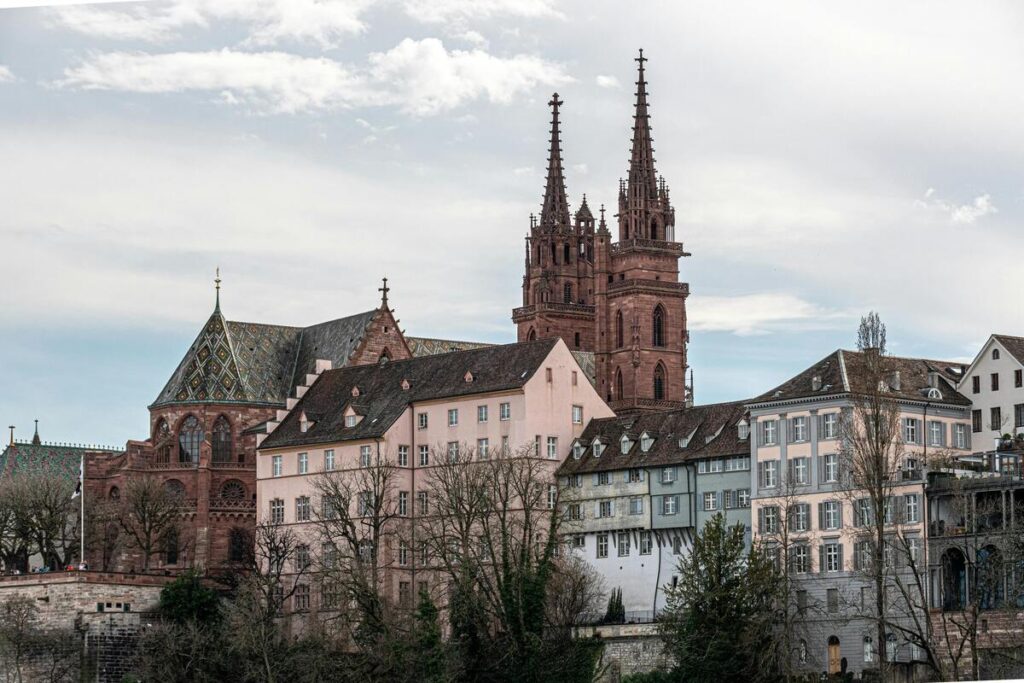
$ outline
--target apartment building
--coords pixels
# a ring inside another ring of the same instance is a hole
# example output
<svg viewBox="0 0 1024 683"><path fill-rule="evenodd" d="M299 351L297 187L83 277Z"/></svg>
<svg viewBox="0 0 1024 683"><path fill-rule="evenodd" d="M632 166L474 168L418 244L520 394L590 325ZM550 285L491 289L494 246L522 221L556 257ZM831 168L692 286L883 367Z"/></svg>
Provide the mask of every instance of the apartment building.
<svg viewBox="0 0 1024 683"><path fill-rule="evenodd" d="M986 451L994 448L995 441L1005 434L1015 435L1024 431L1024 337L993 334L988 339L970 365L963 370L958 386L958 391L972 401L972 431L977 443L976 447Z"/></svg>
<svg viewBox="0 0 1024 683"><path fill-rule="evenodd" d="M568 444L582 434L586 420L613 415L561 339L546 339L322 372L269 429L270 433L260 444L257 460L257 506L259 518L287 526L308 539L304 554L318 551L313 520L319 505L314 481L322 472L364 469L380 459L396 464L399 474L394 493L400 513L412 523L420 516L431 514L427 479L438 458L468 448L480 459L498 448L514 451L532 449L533 456L550 463L551 481ZM424 561L405 541L395 541L379 550L389 568L385 581L394 601L408 603L421 582L430 580ZM292 610L317 609L315 590L304 587L295 594ZM357 518L363 511L351 511Z"/></svg>
<svg viewBox="0 0 1024 683"><path fill-rule="evenodd" d="M875 624L862 616L871 610L864 571L867 528L871 521L865 497L850 489L841 457L841 424L855 409L853 394L864 391L866 353L838 350L779 386L748 403L752 432L751 457L757 466L751 471L752 509L756 539L769 544L778 543L784 526L790 572L798 578L797 608L804 614L805 632L799 646L798 663L808 671L839 671L845 658L849 672L877 667L878 647ZM970 453L970 401L955 390L960 376L959 365L921 359L886 357L888 375L881 386L899 405L903 462L894 464L899 474L891 489L891 503L886 513L887 523L898 525L913 550L924 558L927 517L924 473L929 454ZM921 655L913 646L891 633L885 644L889 661L910 662ZM886 561L892 571L900 571L896 558L886 550Z"/></svg>
<svg viewBox="0 0 1024 683"><path fill-rule="evenodd" d="M730 520L750 525L749 426L742 401L592 420L582 435L571 444L570 455L557 471L572 535L570 545L600 573L608 589L621 588L627 621L649 620L665 605L664 587L678 579L677 563L692 546L694 534L712 514L723 511Z"/></svg>

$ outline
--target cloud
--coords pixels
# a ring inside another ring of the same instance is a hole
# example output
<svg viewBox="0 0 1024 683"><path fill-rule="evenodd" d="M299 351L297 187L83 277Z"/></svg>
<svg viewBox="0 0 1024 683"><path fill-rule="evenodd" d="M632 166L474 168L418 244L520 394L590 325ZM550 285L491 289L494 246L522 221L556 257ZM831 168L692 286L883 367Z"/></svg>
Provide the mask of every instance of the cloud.
<svg viewBox="0 0 1024 683"><path fill-rule="evenodd" d="M577 173L585 175L589 172L588 164L584 163L579 163L572 166L572 170Z"/></svg>
<svg viewBox="0 0 1024 683"><path fill-rule="evenodd" d="M14 75L8 67L4 65L0 65L0 83L12 82L16 80Z"/></svg>
<svg viewBox="0 0 1024 683"><path fill-rule="evenodd" d="M596 81L596 85L602 88L619 88L621 85L619 80L615 76L605 75L598 75L595 80Z"/></svg>
<svg viewBox="0 0 1024 683"><path fill-rule="evenodd" d="M998 213L998 209L992 202L990 194L986 193L975 197L971 203L959 205L937 197L934 188L928 188L924 195L924 199L914 202L918 207L939 211L948 215L950 221L957 224L973 224L978 219L988 215Z"/></svg>
<svg viewBox="0 0 1024 683"><path fill-rule="evenodd" d="M536 169L526 166L528 167L517 167L512 170L513 174L518 177L525 177L534 175Z"/></svg>
<svg viewBox="0 0 1024 683"><path fill-rule="evenodd" d="M372 3L368 0L177 0L163 5L134 5L126 7L104 8L86 6L59 8L52 14L60 25L83 34L104 39L160 43L180 38L184 28L209 28L214 21L236 21L247 25L249 34L243 45L258 46L275 45L284 41L309 42L324 48L335 47L346 37L363 33L367 29L360 16Z"/></svg>
<svg viewBox="0 0 1024 683"><path fill-rule="evenodd" d="M527 18L564 18L563 14L555 9L553 0L405 0L404 5L405 12L410 16L424 23L446 24L471 20L485 20L501 16Z"/></svg>
<svg viewBox="0 0 1024 683"><path fill-rule="evenodd" d="M760 293L751 295L729 296L692 296L687 307L691 330L705 332L727 332L742 336L758 335L779 332L805 331L811 329L845 329L856 318L851 314L830 310L796 296L783 293Z"/></svg>
<svg viewBox="0 0 1024 683"><path fill-rule="evenodd" d="M432 115L480 98L503 105L537 85L557 85L571 80L560 65L526 54L501 59L480 50L448 51L439 39L405 40L387 52L370 54L367 67L358 68L325 58L309 58L281 52L245 52L229 49L206 52L179 52L159 54L117 52L98 54L66 70L58 87L156 94L195 91L214 93L226 105L243 106L260 113L290 113L323 111L366 106L395 106L414 115Z"/></svg>

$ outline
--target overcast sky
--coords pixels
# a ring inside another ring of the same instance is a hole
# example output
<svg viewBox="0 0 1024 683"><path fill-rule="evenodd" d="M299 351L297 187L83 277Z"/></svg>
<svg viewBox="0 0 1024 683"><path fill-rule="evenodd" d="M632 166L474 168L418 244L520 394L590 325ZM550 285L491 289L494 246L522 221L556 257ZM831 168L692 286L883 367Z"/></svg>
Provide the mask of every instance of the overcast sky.
<svg viewBox="0 0 1024 683"><path fill-rule="evenodd" d="M680 265L690 288L691 357L699 402L740 399L765 391L834 349L853 345L859 315L876 308L888 324L890 349L898 354L968 359L991 332L1024 334L1024 310L1018 285L1024 211L1024 9L1014 2L623 2L534 0L179 0L0 9L0 419L27 438L37 417L45 440L119 444L147 436L147 405L153 400L212 310L214 269L221 267L223 311L230 319L304 325L373 308L381 275L390 277L392 302L407 334L501 342L515 339L509 311L521 301L522 239L541 198L551 91L563 96L563 142L570 202L613 203L628 160L636 49L645 48L658 168L670 184L677 213L677 235L693 255Z"/></svg>

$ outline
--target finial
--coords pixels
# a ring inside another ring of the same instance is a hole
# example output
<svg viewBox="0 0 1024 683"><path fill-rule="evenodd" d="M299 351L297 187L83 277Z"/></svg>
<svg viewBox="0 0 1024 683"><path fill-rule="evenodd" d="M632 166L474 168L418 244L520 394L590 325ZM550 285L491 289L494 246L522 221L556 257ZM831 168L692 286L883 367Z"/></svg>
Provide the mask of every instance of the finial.
<svg viewBox="0 0 1024 683"><path fill-rule="evenodd" d="M383 283L382 287L378 288L378 291L382 292L382 302L381 304L382 308L387 309L388 307L388 293L390 289L387 284L388 281L388 277L383 277Z"/></svg>
<svg viewBox="0 0 1024 683"><path fill-rule="evenodd" d="M9 445L12 446L14 445L14 432L15 428L14 424L9 426L10 434Z"/></svg>
<svg viewBox="0 0 1024 683"><path fill-rule="evenodd" d="M38 425L39 419L34 419L35 426L35 430L32 442L33 445L40 445L41 443L38 430Z"/></svg>
<svg viewBox="0 0 1024 683"><path fill-rule="evenodd" d="M215 277L216 303L215 307L219 312L219 295L221 280L219 273L219 265L215 272Z"/></svg>

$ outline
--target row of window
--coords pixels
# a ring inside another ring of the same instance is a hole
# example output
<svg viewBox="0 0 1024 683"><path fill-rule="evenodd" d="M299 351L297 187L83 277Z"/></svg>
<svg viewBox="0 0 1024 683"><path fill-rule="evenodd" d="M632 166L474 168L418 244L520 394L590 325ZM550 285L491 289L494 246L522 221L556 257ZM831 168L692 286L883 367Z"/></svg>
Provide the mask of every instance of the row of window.
<svg viewBox="0 0 1024 683"><path fill-rule="evenodd" d="M613 534L608 532L596 534L596 558L601 559L609 557L609 543L611 538L615 544L617 557L627 557L631 555L632 533L628 531L619 531ZM651 531L639 531L638 536L638 549L640 555L651 555L653 547Z"/></svg>
<svg viewBox="0 0 1024 683"><path fill-rule="evenodd" d="M739 455L722 458L713 458L698 461L697 468L698 474L727 472L746 471L750 470L750 457L746 455Z"/></svg>
<svg viewBox="0 0 1024 683"><path fill-rule="evenodd" d="M990 407L989 422L988 430L1000 432L1004 432L1003 419L1001 407ZM972 410L972 431L976 433L984 431L984 427L982 421L982 409ZM1020 428L1024 427L1024 404L1014 404L1014 428Z"/></svg>
<svg viewBox="0 0 1024 683"><path fill-rule="evenodd" d="M199 463L200 447L205 438L205 432L199 419L193 415L189 415L182 421L178 434L178 461L182 463ZM233 451L232 430L230 422L226 416L221 415L214 421L211 437L211 446L213 462L226 463L233 461ZM156 451L157 462L169 463L173 441L170 428L166 420L161 418L154 431L153 441Z"/></svg>
<svg viewBox="0 0 1024 683"><path fill-rule="evenodd" d="M783 420L787 433L787 443L793 443L806 442L810 440L810 416L800 416ZM839 435L839 412L818 415L818 425L817 436L818 440L830 440L837 439ZM778 445L780 437L779 431L780 427L778 418L758 421L758 438L760 446L767 446Z"/></svg>
<svg viewBox="0 0 1024 683"><path fill-rule="evenodd" d="M778 534L783 522L790 532L807 532L812 530L811 506L807 503L796 503L787 508L783 519L783 509L776 505L768 505L758 509L758 529L760 534ZM918 493L898 496L890 496L885 499L883 512L885 524L890 525L896 523L918 523L921 519L921 501ZM824 531L838 530L843 528L843 503L837 500L818 502L818 517L817 528ZM853 526L866 527L874 524L874 513L871 499L861 498L852 502Z"/></svg>
<svg viewBox="0 0 1024 683"><path fill-rule="evenodd" d="M927 435L922 435L920 428L921 420L906 416L902 421L902 433L903 441L907 444L923 445L925 443L923 437L927 436L927 446L947 447L947 431L946 424L937 420L927 421ZM968 432L965 424L957 423L952 425L952 446L958 449L966 449L970 447Z"/></svg>
<svg viewBox="0 0 1024 683"><path fill-rule="evenodd" d="M743 489L716 491L718 492L705 492L702 497L703 507L704 511L715 511L723 509L741 509L750 507L750 489L744 487Z"/></svg>
<svg viewBox="0 0 1024 683"><path fill-rule="evenodd" d="M881 560L886 569L895 569L900 563L917 562L921 555L921 539L917 537L910 537L903 540L906 548L899 548L891 543L884 544ZM818 545L817 572L826 573L839 572L845 570L843 544L836 538ZM796 542L788 550L789 570L797 575L814 572L811 546L805 543ZM853 570L866 570L874 563L874 543L868 539L854 543L854 555ZM781 567L781 548L774 548L774 556L776 565Z"/></svg>
<svg viewBox="0 0 1024 683"><path fill-rule="evenodd" d="M511 419L511 404L508 402L503 402L499 404L499 421L507 421ZM477 405L477 423L487 423L489 418L489 406L485 404ZM459 424L459 408L453 408L448 410L447 414L448 418L448 426L453 427ZM428 413L424 412L417 413L417 425L418 429L427 429L429 422L429 418Z"/></svg>
<svg viewBox="0 0 1024 683"><path fill-rule="evenodd" d="M1024 387L1024 370L1016 369L1014 372L1014 384L1015 388L1019 388ZM981 392L981 375L976 375L972 377L972 393L977 394ZM991 391L999 391L999 373L990 373L990 387ZM998 350L993 350L993 357L997 359Z"/></svg>

